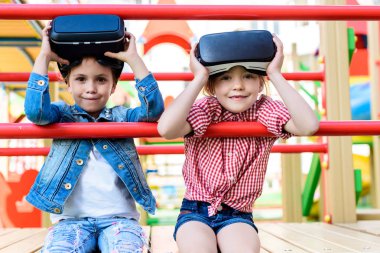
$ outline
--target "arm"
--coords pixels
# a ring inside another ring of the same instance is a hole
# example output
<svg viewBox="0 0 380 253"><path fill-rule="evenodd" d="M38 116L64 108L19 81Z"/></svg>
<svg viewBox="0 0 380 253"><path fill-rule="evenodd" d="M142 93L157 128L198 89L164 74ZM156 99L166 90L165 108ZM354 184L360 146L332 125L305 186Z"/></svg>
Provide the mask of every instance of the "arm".
<svg viewBox="0 0 380 253"><path fill-rule="evenodd" d="M160 119L158 125L158 131L160 135L167 139L173 139L184 136L192 131L191 125L187 122L187 118L190 110L199 93L202 89L206 83L208 79L208 72L206 68L200 64L194 55L195 45L190 52L190 69L194 74L194 78L181 94L177 97L169 107L165 110Z"/></svg>
<svg viewBox="0 0 380 253"><path fill-rule="evenodd" d="M24 107L25 113L28 119L37 124L43 125L59 121L59 110L56 106L52 105L50 99L47 74L50 61L56 61L63 64L68 64L69 62L59 57L54 53L52 52L50 48L48 32L51 27L49 22L42 32L42 42L40 52L37 57L30 76L27 87Z"/></svg>
<svg viewBox="0 0 380 253"><path fill-rule="evenodd" d="M148 122L156 122L164 110L164 102L156 81L151 73L150 73L142 59L137 52L135 37L131 33L125 32L126 41L125 50L117 53L107 52L103 55L126 62L131 68L134 74L136 81L136 87L141 106L131 109L127 111L127 121L134 122L139 122L143 121Z"/></svg>
<svg viewBox="0 0 380 253"><path fill-rule="evenodd" d="M286 80L281 73L281 68L283 61L284 56L283 53L283 47L282 43L278 37L274 34L273 39L277 47L277 52L274 58L270 64L267 69L267 73L271 81L275 87L289 111L291 118L285 125L284 127L287 132L297 135L311 135L317 131L319 127L319 122L315 114L311 108L308 104L303 98Z"/></svg>

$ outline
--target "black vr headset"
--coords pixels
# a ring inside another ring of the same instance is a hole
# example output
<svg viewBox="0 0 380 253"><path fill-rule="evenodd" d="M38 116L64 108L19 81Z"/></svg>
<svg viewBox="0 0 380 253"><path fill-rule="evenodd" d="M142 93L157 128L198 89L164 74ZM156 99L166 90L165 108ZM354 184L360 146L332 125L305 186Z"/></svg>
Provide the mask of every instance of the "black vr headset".
<svg viewBox="0 0 380 253"><path fill-rule="evenodd" d="M84 15L72 15L55 17L52 22L52 27L50 31L50 44L52 51L62 58L69 60L71 62L78 60L86 56L92 56L110 63L115 67L120 67L120 73L124 65L124 62L104 56L105 51L116 52L123 51L125 44L125 30L124 21L120 16L112 15L82 14ZM68 66L58 64L59 69L63 77L67 76L67 71Z"/></svg>
<svg viewBox="0 0 380 253"><path fill-rule="evenodd" d="M211 75L226 71L235 66L240 65L260 75L266 75L266 68L273 59L276 53L276 47L273 41L273 37L271 33L265 30L250 30L248 31L237 31L211 34L205 35L201 37L195 51L195 54L199 62L206 67Z"/></svg>

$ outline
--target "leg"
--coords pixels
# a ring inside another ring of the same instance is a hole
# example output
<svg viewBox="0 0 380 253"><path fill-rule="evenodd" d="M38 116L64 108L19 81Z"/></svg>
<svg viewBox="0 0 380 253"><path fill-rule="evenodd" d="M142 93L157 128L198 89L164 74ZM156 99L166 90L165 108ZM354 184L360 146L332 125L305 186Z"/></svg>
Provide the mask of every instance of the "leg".
<svg viewBox="0 0 380 253"><path fill-rule="evenodd" d="M217 239L219 247L222 253L238 253L242 252L247 253L260 253L260 243L258 235L255 229L251 226L245 223L234 223L229 225L222 228L217 235Z"/></svg>
<svg viewBox="0 0 380 253"><path fill-rule="evenodd" d="M144 245L146 244L146 240L145 235L141 227L137 221L129 219L119 218L114 222L112 222L110 226L107 227L101 231L99 236L98 243L100 249L102 253L116 252L119 253L139 253L143 252Z"/></svg>
<svg viewBox="0 0 380 253"><path fill-rule="evenodd" d="M176 236L176 240L180 253L217 253L217 246L216 237L214 231L210 227L205 224L201 222L195 221L190 221L185 223L179 227Z"/></svg>
<svg viewBox="0 0 380 253"><path fill-rule="evenodd" d="M66 252L91 252L96 249L96 245L95 232L88 228L88 226L84 226L83 221L64 220L58 223L50 228L45 240L44 246L41 252L57 253Z"/></svg>

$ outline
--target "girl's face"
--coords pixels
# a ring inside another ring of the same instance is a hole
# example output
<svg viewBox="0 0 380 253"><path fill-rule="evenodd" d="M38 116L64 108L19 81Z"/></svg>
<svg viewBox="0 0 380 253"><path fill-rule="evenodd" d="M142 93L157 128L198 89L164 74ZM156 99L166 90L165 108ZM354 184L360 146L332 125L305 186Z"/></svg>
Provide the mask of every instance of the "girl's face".
<svg viewBox="0 0 380 253"><path fill-rule="evenodd" d="M258 95L262 90L263 84L259 75L252 73L248 72L244 67L240 66L236 66L231 69L220 76L216 78L214 85L214 93L216 97L222 106L227 110L234 113L238 113L243 112L249 109L256 102Z"/></svg>
<svg viewBox="0 0 380 253"><path fill-rule="evenodd" d="M114 91L116 85L113 79L111 68L100 65L94 58L84 58L79 66L73 68L70 73L68 81L68 90L72 93L75 103L78 105L89 114L95 118L97 118L102 110L105 106L110 96Z"/></svg>

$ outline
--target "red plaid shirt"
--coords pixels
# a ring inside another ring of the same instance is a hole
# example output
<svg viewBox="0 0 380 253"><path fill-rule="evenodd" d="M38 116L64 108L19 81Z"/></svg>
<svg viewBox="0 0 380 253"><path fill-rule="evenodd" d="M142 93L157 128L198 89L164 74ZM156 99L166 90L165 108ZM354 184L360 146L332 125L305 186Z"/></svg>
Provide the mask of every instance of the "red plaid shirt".
<svg viewBox="0 0 380 253"><path fill-rule="evenodd" d="M195 102L187 119L193 130L192 134L185 136L185 150L186 158L183 169L183 173L186 187L185 199L201 201L210 203L209 216L216 214L218 207L223 203L243 212L252 212L253 203L261 194L269 156L271 148L278 138L288 138L292 135L284 131L283 127L290 118L290 114L282 102L273 100L269 97L264 95L247 111L235 114L224 109L215 97L206 97ZM268 131L276 135L278 137L253 137L231 138L198 138L203 135L210 124L228 121L258 121L267 127Z"/></svg>

